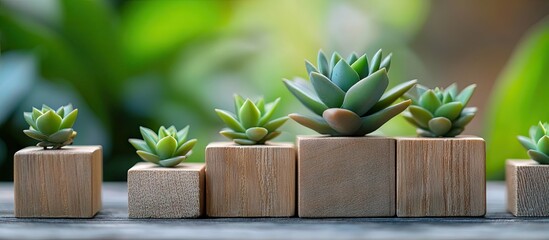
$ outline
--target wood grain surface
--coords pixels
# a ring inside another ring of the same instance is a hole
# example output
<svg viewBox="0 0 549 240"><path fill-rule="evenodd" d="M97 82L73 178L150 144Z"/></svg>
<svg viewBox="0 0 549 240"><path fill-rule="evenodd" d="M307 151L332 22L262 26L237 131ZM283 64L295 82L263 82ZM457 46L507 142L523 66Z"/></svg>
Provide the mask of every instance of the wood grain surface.
<svg viewBox="0 0 549 240"><path fill-rule="evenodd" d="M298 136L298 213L300 217L314 218L327 217L362 217L395 216L395 140L391 138L379 137L320 137Z"/></svg>
<svg viewBox="0 0 549 240"><path fill-rule="evenodd" d="M507 196L507 209L514 215L524 217L545 216L549 216L549 165L540 165L535 161L527 159L528 160L506 160L506 183L508 191Z"/></svg>
<svg viewBox="0 0 549 240"><path fill-rule="evenodd" d="M457 137L455 138L397 138L397 216L402 217L449 216L483 216L486 210L485 179L485 144L483 138L473 137Z"/></svg>
<svg viewBox="0 0 549 240"><path fill-rule="evenodd" d="M92 218L101 208L102 160L102 146L67 146L57 150L44 150L38 147L31 147L23 149L17 152L14 157L15 216L27 218L37 217L44 218Z"/></svg>
<svg viewBox="0 0 549 240"><path fill-rule="evenodd" d="M202 163L183 163L171 168L161 167L155 164L146 162L138 163L128 171L128 206L129 218L195 218L201 216L204 211L205 165Z"/></svg>
<svg viewBox="0 0 549 240"><path fill-rule="evenodd" d="M214 217L286 217L295 215L296 173L296 152L293 144L287 143L274 143L263 145L257 145L243 146L225 142L209 144L206 149L206 181L207 215Z"/></svg>

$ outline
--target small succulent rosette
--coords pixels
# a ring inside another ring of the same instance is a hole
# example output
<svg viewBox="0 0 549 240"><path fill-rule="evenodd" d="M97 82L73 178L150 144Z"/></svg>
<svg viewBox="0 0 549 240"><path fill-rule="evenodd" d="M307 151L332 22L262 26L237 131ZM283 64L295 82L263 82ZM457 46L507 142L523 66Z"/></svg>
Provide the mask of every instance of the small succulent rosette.
<svg viewBox="0 0 549 240"><path fill-rule="evenodd" d="M407 100L394 104L402 95L415 85L417 81L413 80L402 83L387 91L389 80L387 73L390 68L392 53L383 59L381 49L369 60L366 54L359 57L355 54L351 54L347 59L343 59L337 52L333 53L329 63L324 53L320 50L316 67L308 61L305 62L310 82L300 79L292 81L284 79L284 82L289 91L306 107L317 116L307 116L299 114L290 114L289 117L302 125L322 134L327 134L333 136L362 136L374 132L389 120L402 112L410 105L411 101Z"/></svg>
<svg viewBox="0 0 549 240"><path fill-rule="evenodd" d="M539 124L535 125L530 128L529 133L530 137L518 136L519 141L527 150L527 152L531 159L536 161L540 164L549 164L549 133L548 135L549 124L545 123L539 122Z"/></svg>
<svg viewBox="0 0 549 240"><path fill-rule="evenodd" d="M192 139L187 141L187 137L189 130L189 125L179 131L173 126L166 128L162 126L158 129L158 133L156 133L150 129L144 127L140 127L140 131L143 139L129 139L130 144L134 146L137 151L135 152L144 160L156 164L163 167L172 167L176 166L185 160L192 153L192 149L196 143L198 139Z"/></svg>
<svg viewBox="0 0 549 240"><path fill-rule="evenodd" d="M228 111L217 109L215 111L228 128L221 130L220 134L232 140L236 143L242 145L250 145L265 144L265 142L273 139L281 134L281 132L276 130L283 125L288 119L288 117L283 117L272 119L274 113L280 102L280 98L277 98L274 102L266 103L262 97L254 103L251 99L245 99L235 93L234 98L235 109L236 113L234 114Z"/></svg>
<svg viewBox="0 0 549 240"><path fill-rule="evenodd" d="M430 89L418 84L416 87L415 95L412 90L403 97L409 100L412 100L412 104L407 111L402 114L404 118L413 125L417 127L417 135L424 137L454 137L460 134L464 131L466 125L474 118L477 108L475 107L466 107L476 87L474 84L467 87L459 92L456 84L451 85L445 89L440 88Z"/></svg>
<svg viewBox="0 0 549 240"><path fill-rule="evenodd" d="M33 108L31 112L24 112L24 120L30 125L28 129L24 130L24 133L31 138L41 141L36 145L45 149L59 149L64 146L73 144L72 143L77 134L72 128L77 118L78 113L78 109L73 109L73 105L69 104L70 105L62 106L55 110L44 104L41 109Z"/></svg>

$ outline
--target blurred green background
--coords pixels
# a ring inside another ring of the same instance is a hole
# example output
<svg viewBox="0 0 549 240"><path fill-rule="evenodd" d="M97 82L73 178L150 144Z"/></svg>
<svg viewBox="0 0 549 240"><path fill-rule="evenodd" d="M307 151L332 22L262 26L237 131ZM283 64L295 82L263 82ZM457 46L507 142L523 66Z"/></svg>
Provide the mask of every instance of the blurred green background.
<svg viewBox="0 0 549 240"><path fill-rule="evenodd" d="M224 126L214 113L213 108L232 109L232 93L238 93L252 98L264 96L270 101L279 96L283 98L278 115L306 111L281 84L281 78L305 77L304 59L315 60L318 48L327 52L338 51L346 55L354 51L372 53L382 47L385 53L394 52L390 77L393 85L416 78L424 85L435 87L457 82L462 87L477 82L478 87L470 105L479 106L480 112L465 133L486 137L488 150L488 179L503 179L503 163L506 158L525 158L526 154L516 140L518 134L527 135L528 127L540 120L549 121L549 24L544 18L549 12L549 1L482 1L418 0L396 1L373 0L359 1L284 0L272 1L184 1L168 0L144 1L56 0L0 0L0 180L12 180L12 157L17 150L36 143L21 133L25 126L22 112L45 103L56 107L70 102L81 110L75 128L80 133L74 144L101 144L104 148L104 180L125 180L127 169L140 160L126 139L139 136L138 126L143 125L154 129L162 125L191 126L190 136L199 139L190 161L203 161L205 147L208 142L224 140L217 132ZM377 133L394 136L415 134L413 128L399 117L390 121ZM291 122L283 127L284 132L278 141L292 141L297 134L314 133Z"/></svg>

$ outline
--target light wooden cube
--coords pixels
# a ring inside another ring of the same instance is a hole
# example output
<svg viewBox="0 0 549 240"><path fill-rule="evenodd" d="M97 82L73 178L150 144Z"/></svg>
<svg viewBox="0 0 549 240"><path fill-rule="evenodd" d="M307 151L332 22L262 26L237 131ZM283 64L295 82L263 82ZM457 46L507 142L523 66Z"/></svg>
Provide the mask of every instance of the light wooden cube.
<svg viewBox="0 0 549 240"><path fill-rule="evenodd" d="M202 215L204 211L204 184L205 166L201 163L183 163L173 167L162 167L152 163L144 162L140 162L133 166L128 172L128 204L129 218L196 218Z"/></svg>
<svg viewBox="0 0 549 240"><path fill-rule="evenodd" d="M295 215L296 171L296 155L294 145L289 143L272 143L264 145L253 145L245 146L224 142L209 144L206 149L206 181L207 215L213 217L287 217Z"/></svg>
<svg viewBox="0 0 549 240"><path fill-rule="evenodd" d="M102 146L67 146L57 150L45 150L39 147L28 147L17 152L14 157L14 175L15 217L26 218L93 218L101 208L102 162Z"/></svg>
<svg viewBox="0 0 549 240"><path fill-rule="evenodd" d="M518 216L530 217L537 216L549 216L549 165L541 165L535 161L531 160L506 160L506 167L507 201L507 208L513 215Z"/></svg>
<svg viewBox="0 0 549 240"><path fill-rule="evenodd" d="M395 216L395 139L383 137L322 137L298 136L298 216L310 218L331 217L372 217Z"/></svg>
<svg viewBox="0 0 549 240"><path fill-rule="evenodd" d="M397 138L397 217L431 217L484 216L486 212L485 143L482 138L461 136L453 138Z"/></svg>

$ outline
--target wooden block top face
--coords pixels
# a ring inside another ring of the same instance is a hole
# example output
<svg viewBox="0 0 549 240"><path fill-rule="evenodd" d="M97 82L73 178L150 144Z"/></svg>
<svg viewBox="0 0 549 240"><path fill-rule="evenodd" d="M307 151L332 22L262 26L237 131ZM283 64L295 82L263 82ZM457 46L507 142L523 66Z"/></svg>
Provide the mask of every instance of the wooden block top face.
<svg viewBox="0 0 549 240"><path fill-rule="evenodd" d="M482 216L486 213L485 150L485 141L481 138L464 136L456 138L397 138L397 216L401 217L454 216Z"/></svg>
<svg viewBox="0 0 549 240"><path fill-rule="evenodd" d="M175 167L170 168L160 167L155 164L146 162L138 163L128 171L128 206L129 218L195 218L201 216L204 211L204 184L205 166L203 163L182 163Z"/></svg>
<svg viewBox="0 0 549 240"><path fill-rule="evenodd" d="M506 167L507 201L508 210L515 216L549 216L549 186L549 165L542 165L533 160L527 159L529 160L506 160Z"/></svg>
<svg viewBox="0 0 549 240"><path fill-rule="evenodd" d="M296 152L293 144L283 143L260 145L242 146L229 143L211 143L206 149L206 177L207 215L213 217L287 217L295 215L296 163Z"/></svg>
<svg viewBox="0 0 549 240"><path fill-rule="evenodd" d="M395 140L391 138L377 137L319 137L299 136L298 140L298 211L300 217L362 217L395 216Z"/></svg>
<svg viewBox="0 0 549 240"><path fill-rule="evenodd" d="M91 218L100 210L101 206L102 160L102 148L98 146L69 146L58 150L44 150L38 147L31 147L18 151L14 157L14 181L15 203L15 217L66 218Z"/></svg>

